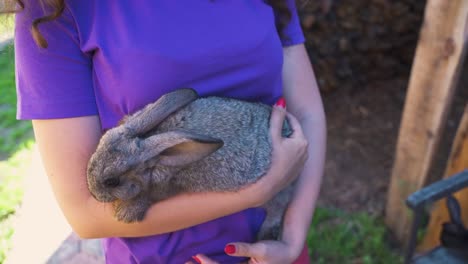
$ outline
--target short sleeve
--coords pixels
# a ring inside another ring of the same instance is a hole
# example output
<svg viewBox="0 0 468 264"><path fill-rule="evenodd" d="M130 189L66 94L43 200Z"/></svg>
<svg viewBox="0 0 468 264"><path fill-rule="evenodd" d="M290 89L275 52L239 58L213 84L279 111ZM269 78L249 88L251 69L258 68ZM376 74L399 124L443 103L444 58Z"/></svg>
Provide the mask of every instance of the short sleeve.
<svg viewBox="0 0 468 264"><path fill-rule="evenodd" d="M91 57L80 50L79 39L77 27L71 14L67 8L57 20L40 24L38 28L48 43L48 48L39 48L32 38L31 31L32 20L42 16L43 12L37 1L29 1L24 10L16 15L15 34L15 42L16 84L18 101L17 106L17 119L48 119L74 117L98 114L97 110L92 78L92 64Z"/></svg>
<svg viewBox="0 0 468 264"><path fill-rule="evenodd" d="M290 46L306 42L305 39L298 14L296 5L295 0L285 0L288 6L291 13L291 18L287 24L284 27L280 33L281 41L283 46Z"/></svg>

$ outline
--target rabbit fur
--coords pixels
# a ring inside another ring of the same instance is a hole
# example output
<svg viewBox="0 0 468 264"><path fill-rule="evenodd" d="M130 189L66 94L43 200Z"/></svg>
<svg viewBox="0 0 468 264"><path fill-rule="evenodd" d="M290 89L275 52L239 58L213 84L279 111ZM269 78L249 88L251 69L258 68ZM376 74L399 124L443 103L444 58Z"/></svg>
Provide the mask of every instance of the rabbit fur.
<svg viewBox="0 0 468 264"><path fill-rule="evenodd" d="M87 175L88 186L91 193L99 202L113 202L116 219L126 222L142 221L147 210L152 204L181 193L212 192L231 192L236 191L247 185L255 182L267 172L270 166L271 154L271 142L269 130L269 122L271 107L264 104L219 97L199 98L195 90L189 89L179 89L164 95L155 102L148 105L141 110L123 119L120 125L105 132L100 141L88 164ZM293 191L292 183L263 206L267 215L258 235L258 239L278 239L281 228L282 218ZM293 133L286 120L283 126L282 135L286 137Z"/></svg>

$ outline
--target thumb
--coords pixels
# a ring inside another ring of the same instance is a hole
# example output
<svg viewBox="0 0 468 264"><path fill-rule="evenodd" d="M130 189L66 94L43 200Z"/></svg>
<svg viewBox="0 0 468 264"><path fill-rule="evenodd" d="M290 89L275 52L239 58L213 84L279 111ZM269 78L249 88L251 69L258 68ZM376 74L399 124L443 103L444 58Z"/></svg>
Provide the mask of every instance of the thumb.
<svg viewBox="0 0 468 264"><path fill-rule="evenodd" d="M273 108L272 106L272 110L270 118L270 134L272 138L272 140L276 140L282 138L281 132L282 132L283 123L285 119L286 113L284 99L281 98Z"/></svg>
<svg viewBox="0 0 468 264"><path fill-rule="evenodd" d="M257 244L251 244L238 242L236 243L231 243L225 246L225 253L231 256L244 257L248 257L252 258L264 256L265 254L266 248L261 244L255 243Z"/></svg>

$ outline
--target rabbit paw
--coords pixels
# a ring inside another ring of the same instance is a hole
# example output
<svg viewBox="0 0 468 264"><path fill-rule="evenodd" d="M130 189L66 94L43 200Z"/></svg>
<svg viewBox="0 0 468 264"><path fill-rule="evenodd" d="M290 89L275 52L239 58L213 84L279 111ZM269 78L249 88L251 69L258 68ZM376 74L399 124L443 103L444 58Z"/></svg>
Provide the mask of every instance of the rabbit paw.
<svg viewBox="0 0 468 264"><path fill-rule="evenodd" d="M129 223L142 221L144 219L146 212L149 207L149 203L142 201L115 201L114 206L115 218L119 221Z"/></svg>
<svg viewBox="0 0 468 264"><path fill-rule="evenodd" d="M262 225L261 229L260 230L257 235L257 239L260 240L278 240L280 236L280 230L281 230L280 226L268 226Z"/></svg>
<svg viewBox="0 0 468 264"><path fill-rule="evenodd" d="M281 229L282 229L281 225L281 221L280 219L276 219L267 214L267 216L262 225L258 233L257 234L257 239L260 240L278 240L280 237Z"/></svg>

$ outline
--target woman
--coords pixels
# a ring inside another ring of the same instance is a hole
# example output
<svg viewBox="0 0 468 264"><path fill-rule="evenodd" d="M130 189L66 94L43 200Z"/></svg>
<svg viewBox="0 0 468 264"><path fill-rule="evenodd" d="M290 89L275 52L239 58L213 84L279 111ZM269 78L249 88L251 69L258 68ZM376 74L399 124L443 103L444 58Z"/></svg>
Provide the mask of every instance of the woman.
<svg viewBox="0 0 468 264"><path fill-rule="evenodd" d="M209 263L236 263L249 259L254 263L292 263L302 254L301 263L307 263L307 252L304 248L305 239L318 195L324 160L325 138L325 117L315 78L303 44L304 40L293 1L276 1L249 0L145 1L115 1L51 0L41 8L40 1L24 1L24 10L17 14L15 44L17 69L18 119L32 119L36 139L45 168L58 203L74 231L82 238L103 238L107 263L184 263L193 260ZM163 94L179 87L193 87L201 96L216 95L272 104L283 95L288 104L288 109L295 131L291 138L283 139L280 135L281 124L285 116L284 101L280 99L271 116L271 133L273 145L273 166L259 182L234 193L183 194L152 206L141 223L125 224L112 219L112 206L97 202L89 193L86 182L86 165L98 142L102 132L116 125L123 116L134 112ZM281 241L254 241L265 214L259 207L299 175L299 182L296 194L287 211ZM280 23L279 34L275 23ZM35 25L31 35L31 25Z"/></svg>

